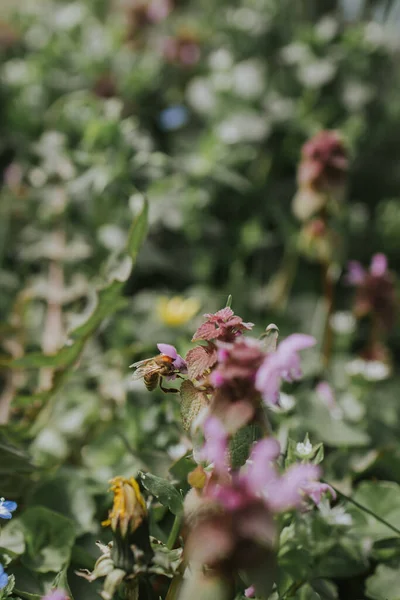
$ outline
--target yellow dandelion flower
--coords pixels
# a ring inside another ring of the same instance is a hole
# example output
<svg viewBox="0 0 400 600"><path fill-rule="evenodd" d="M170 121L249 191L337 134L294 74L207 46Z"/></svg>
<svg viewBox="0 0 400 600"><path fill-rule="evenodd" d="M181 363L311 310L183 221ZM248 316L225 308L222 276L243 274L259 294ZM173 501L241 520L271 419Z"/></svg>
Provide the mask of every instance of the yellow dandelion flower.
<svg viewBox="0 0 400 600"><path fill-rule="evenodd" d="M194 298L185 298L177 296L170 298L164 296L159 299L157 307L157 312L160 319L167 327L178 327L185 324L197 314L200 308L200 302Z"/></svg>
<svg viewBox="0 0 400 600"><path fill-rule="evenodd" d="M109 513L109 518L101 524L104 526L110 526L115 531L119 530L124 538L128 532L133 532L140 526L147 514L146 505L142 495L138 484L134 478L126 479L122 477L116 477L110 481L111 485L110 489L114 494L114 499L113 506Z"/></svg>

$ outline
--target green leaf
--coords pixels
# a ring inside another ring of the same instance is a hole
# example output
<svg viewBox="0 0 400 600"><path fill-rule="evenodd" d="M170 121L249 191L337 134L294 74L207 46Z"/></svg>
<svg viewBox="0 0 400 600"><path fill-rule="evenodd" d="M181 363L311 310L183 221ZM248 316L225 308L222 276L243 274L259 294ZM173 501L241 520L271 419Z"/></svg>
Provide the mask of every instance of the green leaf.
<svg viewBox="0 0 400 600"><path fill-rule="evenodd" d="M260 429L257 425L251 424L240 429L232 438L230 442L230 446L231 464L234 469L238 468L244 464L249 456L250 450L253 443L261 437L261 433Z"/></svg>
<svg viewBox="0 0 400 600"><path fill-rule="evenodd" d="M185 380L180 387L180 396L181 400L180 405L180 410L184 431L189 431L194 420L203 409L208 406L209 402L205 393L197 389L190 380Z"/></svg>
<svg viewBox="0 0 400 600"><path fill-rule="evenodd" d="M15 578L13 574L12 574L8 576L8 581L5 587L1 588L0 593L0 600L7 598L13 591L15 587Z"/></svg>
<svg viewBox="0 0 400 600"><path fill-rule="evenodd" d="M365 481L359 485L353 497L353 499L393 526L400 530L400 487L397 483L384 481L374 482ZM395 534L389 527L379 521L371 515L354 506L348 504L348 512L351 514L353 521L352 531L361 536L371 539L375 541L392 538Z"/></svg>
<svg viewBox="0 0 400 600"><path fill-rule="evenodd" d="M159 500L162 505L167 506L172 513L176 515L180 514L183 509L182 497L172 484L166 480L151 474L140 472L139 474L144 487Z"/></svg>
<svg viewBox="0 0 400 600"><path fill-rule="evenodd" d="M98 528L96 525L94 518L96 508L94 500L88 491L87 486L81 475L76 472L61 472L60 474L52 478L42 481L33 491L28 500L28 506L42 506L61 514L75 521L76 530L78 535L91 532L96 532Z"/></svg>
<svg viewBox="0 0 400 600"><path fill-rule="evenodd" d="M400 567L392 568L385 565L378 565L378 566L374 574L366 580L366 587L365 592L368 599L375 600L400 600Z"/></svg>
<svg viewBox="0 0 400 600"><path fill-rule="evenodd" d="M40 573L55 572L61 571L65 565L69 562L72 548L76 537L75 526L73 521L55 512L43 507L34 507L27 509L20 519L24 530L26 546L25 554L22 557L22 561L26 567Z"/></svg>
<svg viewBox="0 0 400 600"><path fill-rule="evenodd" d="M180 600L231 600L234 598L234 594L231 583L225 580L221 577L209 575L208 576L197 570L192 570L188 576L184 578L182 586L177 597Z"/></svg>
<svg viewBox="0 0 400 600"><path fill-rule="evenodd" d="M5 525L0 528L0 548L5 550L13 556L17 556L23 554L25 550L25 545L23 528L21 523L18 519L14 519L9 522Z"/></svg>
<svg viewBox="0 0 400 600"><path fill-rule="evenodd" d="M29 455L12 444L2 432L0 435L0 451L1 455L0 470L0 476L9 473L15 474L15 472L22 473L28 473L35 470L35 466L31 463Z"/></svg>
<svg viewBox="0 0 400 600"><path fill-rule="evenodd" d="M52 584L51 588L53 589L57 589L57 588L67 592L68 596L69 596L69 600L73 600L72 594L69 585L67 576L68 566L67 564L56 576Z"/></svg>
<svg viewBox="0 0 400 600"><path fill-rule="evenodd" d="M140 248L146 238L148 227L148 202L147 198L143 197L143 203L139 210L136 218L132 225L128 235L127 250L133 261L135 262Z"/></svg>

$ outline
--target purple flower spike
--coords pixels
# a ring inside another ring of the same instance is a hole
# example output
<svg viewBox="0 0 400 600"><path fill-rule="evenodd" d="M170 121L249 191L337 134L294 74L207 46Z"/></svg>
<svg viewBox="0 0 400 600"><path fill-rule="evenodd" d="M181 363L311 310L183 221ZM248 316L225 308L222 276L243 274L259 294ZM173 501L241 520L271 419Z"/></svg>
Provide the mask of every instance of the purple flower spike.
<svg viewBox="0 0 400 600"><path fill-rule="evenodd" d="M218 418L210 416L205 422L204 425L205 443L199 454L199 459L213 464L216 471L227 471L227 461L228 437L226 432Z"/></svg>
<svg viewBox="0 0 400 600"><path fill-rule="evenodd" d="M346 282L351 285L357 286L362 284L364 282L366 275L365 271L361 264L357 261L351 260L348 264L348 272L346 276Z"/></svg>
<svg viewBox="0 0 400 600"><path fill-rule="evenodd" d="M380 253L373 256L371 261L370 270L371 275L375 277L380 277L384 276L387 271L388 265L387 259L385 255Z"/></svg>
<svg viewBox="0 0 400 600"><path fill-rule="evenodd" d="M300 362L300 358L297 353L301 350L311 347L317 342L312 336L301 334L293 334L284 340L278 347L276 352L268 355L257 372L256 379L256 387L261 393L265 402L269 404L277 404L279 400L279 391L281 378L290 382L301 378L302 374Z"/></svg>

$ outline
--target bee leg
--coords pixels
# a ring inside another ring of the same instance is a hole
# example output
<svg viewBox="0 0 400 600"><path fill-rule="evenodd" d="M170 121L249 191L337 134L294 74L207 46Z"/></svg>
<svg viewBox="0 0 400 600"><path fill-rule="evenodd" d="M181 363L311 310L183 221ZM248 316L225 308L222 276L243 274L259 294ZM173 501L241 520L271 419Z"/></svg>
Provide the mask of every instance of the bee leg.
<svg viewBox="0 0 400 600"><path fill-rule="evenodd" d="M159 386L162 391L166 393L179 393L179 389L173 388L167 388L163 387L162 382L162 378L160 378Z"/></svg>

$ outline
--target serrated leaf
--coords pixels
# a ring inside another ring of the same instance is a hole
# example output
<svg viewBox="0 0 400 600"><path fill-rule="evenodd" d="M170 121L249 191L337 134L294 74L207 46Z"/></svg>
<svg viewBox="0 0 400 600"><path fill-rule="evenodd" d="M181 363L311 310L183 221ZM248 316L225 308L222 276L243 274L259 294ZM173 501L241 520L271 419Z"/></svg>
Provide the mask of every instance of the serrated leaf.
<svg viewBox="0 0 400 600"><path fill-rule="evenodd" d="M231 464L234 469L238 468L244 464L249 456L250 450L253 443L262 436L260 429L257 425L251 424L240 429L231 439L229 448L231 457Z"/></svg>
<svg viewBox="0 0 400 600"><path fill-rule="evenodd" d="M180 390L180 395L181 399L180 406L180 411L184 430L189 432L193 422L202 410L208 406L208 400L207 395L196 388L190 380L187 380L182 383Z"/></svg>
<svg viewBox="0 0 400 600"><path fill-rule="evenodd" d="M180 514L183 509L183 505L182 498L179 493L171 483L164 479L149 473L144 473L139 473L143 485L146 489L148 491L158 499L162 505L167 506L172 513L176 515Z"/></svg>

